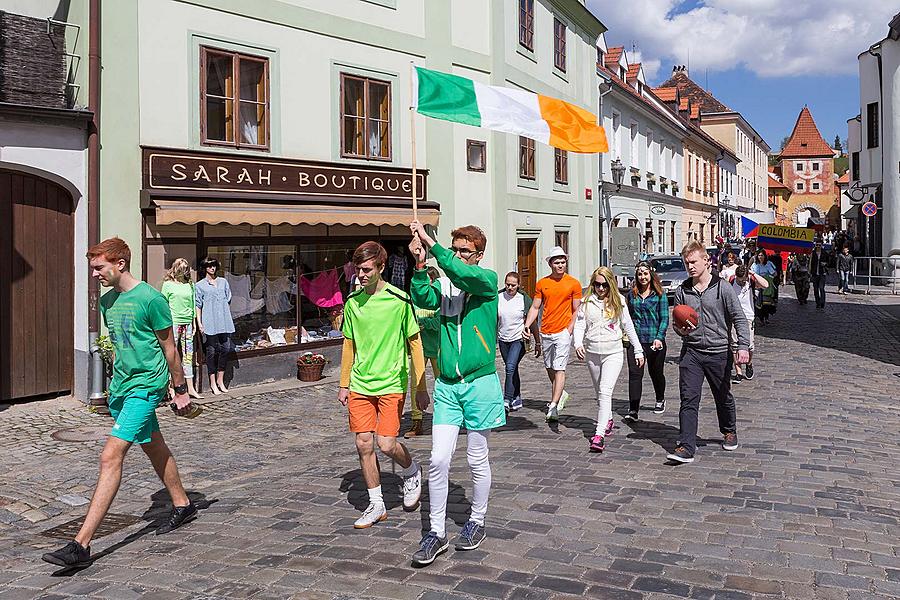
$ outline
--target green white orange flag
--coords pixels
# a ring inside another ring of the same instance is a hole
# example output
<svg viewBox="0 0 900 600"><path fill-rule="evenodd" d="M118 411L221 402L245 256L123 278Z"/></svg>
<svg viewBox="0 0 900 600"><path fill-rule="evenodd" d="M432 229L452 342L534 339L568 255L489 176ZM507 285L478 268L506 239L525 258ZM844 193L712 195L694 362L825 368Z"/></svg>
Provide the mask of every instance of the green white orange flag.
<svg viewBox="0 0 900 600"><path fill-rule="evenodd" d="M456 75L415 67L413 107L417 112L429 117L520 135L563 150L580 153L608 152L608 144L603 127L597 124L597 117L588 111L562 100L516 89L487 85Z"/></svg>

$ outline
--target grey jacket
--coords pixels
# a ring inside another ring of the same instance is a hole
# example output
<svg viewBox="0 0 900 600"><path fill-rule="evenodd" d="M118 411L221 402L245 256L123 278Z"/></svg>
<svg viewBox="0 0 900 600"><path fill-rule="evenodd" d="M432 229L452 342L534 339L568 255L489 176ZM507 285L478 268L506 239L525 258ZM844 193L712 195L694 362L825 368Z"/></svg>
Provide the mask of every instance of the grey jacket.
<svg viewBox="0 0 900 600"><path fill-rule="evenodd" d="M845 255L842 253L837 255L837 267L839 271L843 271L848 272L852 271L852 267L854 258L853 256L849 254Z"/></svg>
<svg viewBox="0 0 900 600"><path fill-rule="evenodd" d="M734 289L716 274L712 274L712 279L707 289L700 293L694 290L692 277L686 280L675 290L674 305L686 304L695 310L699 317L698 327L682 338L684 346L690 347L702 353L721 353L729 350L729 330L733 325L737 333L739 350L748 350L750 338L749 324L744 314Z"/></svg>

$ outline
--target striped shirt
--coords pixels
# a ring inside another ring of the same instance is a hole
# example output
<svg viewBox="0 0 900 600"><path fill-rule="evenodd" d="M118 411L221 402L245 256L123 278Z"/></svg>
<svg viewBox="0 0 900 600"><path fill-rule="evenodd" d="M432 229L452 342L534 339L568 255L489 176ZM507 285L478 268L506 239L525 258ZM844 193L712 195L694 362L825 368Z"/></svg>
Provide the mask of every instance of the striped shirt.
<svg viewBox="0 0 900 600"><path fill-rule="evenodd" d="M632 317L639 339L643 343L648 344L657 339L664 342L669 318L668 310L669 306L668 300L665 294L659 295L652 291L647 297L643 298L632 290L627 293L628 308Z"/></svg>

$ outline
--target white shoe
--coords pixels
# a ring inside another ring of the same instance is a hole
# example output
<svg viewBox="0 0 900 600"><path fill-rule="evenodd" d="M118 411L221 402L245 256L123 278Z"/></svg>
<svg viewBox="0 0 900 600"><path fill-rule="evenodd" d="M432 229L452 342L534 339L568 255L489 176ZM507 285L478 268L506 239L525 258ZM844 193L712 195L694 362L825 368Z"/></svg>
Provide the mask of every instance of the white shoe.
<svg viewBox="0 0 900 600"><path fill-rule="evenodd" d="M419 505L421 494L421 469L417 468L416 473L408 477L403 478L402 488L403 490L403 508L407 511L414 511Z"/></svg>
<svg viewBox="0 0 900 600"><path fill-rule="evenodd" d="M564 390L563 391L557 406L557 412L561 412L564 408L569 398L569 393Z"/></svg>
<svg viewBox="0 0 900 600"><path fill-rule="evenodd" d="M551 405L548 409L546 416L546 422L553 422L558 421L558 410L556 405Z"/></svg>
<svg viewBox="0 0 900 600"><path fill-rule="evenodd" d="M386 520L387 517L385 505L382 503L370 503L360 518L355 521L354 528L359 529L369 528L376 523Z"/></svg>

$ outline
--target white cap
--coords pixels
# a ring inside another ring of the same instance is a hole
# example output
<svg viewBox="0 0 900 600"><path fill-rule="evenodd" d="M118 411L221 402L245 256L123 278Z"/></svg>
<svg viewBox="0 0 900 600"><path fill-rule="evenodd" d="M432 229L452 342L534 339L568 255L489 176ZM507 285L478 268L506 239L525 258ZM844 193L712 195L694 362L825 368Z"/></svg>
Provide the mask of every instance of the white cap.
<svg viewBox="0 0 900 600"><path fill-rule="evenodd" d="M545 260L549 263L554 259L559 257L563 257L568 258L566 253L560 246L556 246L551 249L549 254Z"/></svg>

